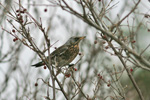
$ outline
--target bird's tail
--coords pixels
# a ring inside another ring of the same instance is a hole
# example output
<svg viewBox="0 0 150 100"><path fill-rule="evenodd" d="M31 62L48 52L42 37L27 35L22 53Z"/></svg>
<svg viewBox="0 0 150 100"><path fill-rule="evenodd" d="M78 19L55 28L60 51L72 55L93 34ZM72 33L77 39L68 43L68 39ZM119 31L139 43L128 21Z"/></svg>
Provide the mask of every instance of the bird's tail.
<svg viewBox="0 0 150 100"><path fill-rule="evenodd" d="M40 67L45 64L42 62L38 62L40 63L37 63L31 66Z"/></svg>

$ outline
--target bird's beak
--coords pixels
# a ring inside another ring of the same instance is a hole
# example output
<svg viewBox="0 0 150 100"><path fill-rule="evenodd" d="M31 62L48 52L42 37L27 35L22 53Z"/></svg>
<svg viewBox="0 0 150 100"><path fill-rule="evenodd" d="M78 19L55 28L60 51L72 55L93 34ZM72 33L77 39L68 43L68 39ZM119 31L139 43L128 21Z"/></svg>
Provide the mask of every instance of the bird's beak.
<svg viewBox="0 0 150 100"><path fill-rule="evenodd" d="M85 36L81 37L80 38L81 41L83 39L87 37Z"/></svg>

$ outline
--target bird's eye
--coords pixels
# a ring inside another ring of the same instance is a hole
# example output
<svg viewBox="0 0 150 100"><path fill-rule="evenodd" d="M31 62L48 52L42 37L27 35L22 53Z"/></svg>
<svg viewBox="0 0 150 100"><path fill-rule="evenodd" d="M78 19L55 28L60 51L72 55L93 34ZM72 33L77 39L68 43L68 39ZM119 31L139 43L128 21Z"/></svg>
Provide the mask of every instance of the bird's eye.
<svg viewBox="0 0 150 100"><path fill-rule="evenodd" d="M80 38L75 38L75 41L78 41L79 39Z"/></svg>

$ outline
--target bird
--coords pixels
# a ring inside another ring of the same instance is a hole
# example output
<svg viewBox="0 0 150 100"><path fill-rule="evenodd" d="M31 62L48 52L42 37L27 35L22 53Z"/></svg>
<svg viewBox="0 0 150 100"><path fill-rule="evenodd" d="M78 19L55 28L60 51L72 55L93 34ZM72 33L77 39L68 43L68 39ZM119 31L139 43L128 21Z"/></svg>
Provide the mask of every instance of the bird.
<svg viewBox="0 0 150 100"><path fill-rule="evenodd" d="M64 66L67 66L68 65L75 59L79 52L79 45L80 41L84 39L86 36L72 36L66 43L58 48L50 54L51 64L54 65L56 66L54 67L60 68ZM45 62L40 61L42 62L39 62L35 64L31 65L35 67L40 67L46 64L43 63ZM49 56L46 58L49 59Z"/></svg>

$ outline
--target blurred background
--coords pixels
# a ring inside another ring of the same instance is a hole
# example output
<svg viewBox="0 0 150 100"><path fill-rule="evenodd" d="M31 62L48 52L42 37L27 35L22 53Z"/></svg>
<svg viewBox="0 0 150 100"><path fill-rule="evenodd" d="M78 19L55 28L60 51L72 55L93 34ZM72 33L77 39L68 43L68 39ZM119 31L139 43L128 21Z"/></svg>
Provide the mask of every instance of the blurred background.
<svg viewBox="0 0 150 100"><path fill-rule="evenodd" d="M50 48L51 52L55 50L55 47L58 47L62 45L72 36L87 36L80 44L80 52L84 54L83 58L81 60L75 67L78 70L73 73L76 81L82 84L82 89L85 94L89 96L89 98L95 96L95 100L136 100L140 100L129 78L120 61L113 53L111 49L108 45L104 40L100 38L99 32L94 28L75 16L67 12L56 6L51 6L50 0L21 0L22 6L26 8L29 13L38 21L42 21L43 26L47 30L50 40L52 47ZM52 91L42 80L49 81L50 75L48 69L44 69L43 67L37 68L31 67L31 65L36 63L41 60L36 53L26 46L19 41L13 41L14 37L5 31L0 29L0 85L0 100L43 100L47 94L47 90ZM149 0L142 0L133 14L128 17L121 25L120 29L127 38L132 37L132 31L134 31L134 38L135 42L132 47L138 52L140 52L150 44L150 29L149 18L145 17L145 14L149 14L150 4ZM134 5L137 0L133 1L123 0L113 0L109 6L112 7L106 14L113 23L120 19L130 11ZM19 28L19 25L12 19L8 15L7 11L13 12L19 9L18 0L0 0L0 26L9 31L13 31L13 27L8 23L7 19L11 19L12 23ZM133 69L132 75L133 75L136 81L144 96L145 100L150 100L150 77L150 72L137 67L130 63L127 64L129 68ZM35 24L30 24L25 28L30 28L30 33L34 41L38 47L42 50L44 50L45 41L42 33ZM61 81L66 92L70 98L74 95L75 91L75 86L71 78L66 78L62 73L57 77ZM71 7L75 8L78 12L82 12L82 8L73 0L68 2ZM56 93L57 100L65 100L63 95L59 90ZM119 95L117 91L121 91L122 94L125 95L126 99L119 99L122 98L118 96L118 99L114 99L113 96ZM72 100L84 100L84 96L80 93ZM144 57L149 59L150 51L150 47L145 52ZM115 81L114 74L115 72L119 72L117 81ZM80 58L79 54L73 62L74 63ZM103 2L108 5L111 0L107 0ZM111 24L104 19L105 24L109 26ZM101 9L100 4L95 6L97 9ZM105 81L99 79L98 75L100 75ZM93 0L97 3L100 3L101 0ZM109 86L109 82L112 83L110 88ZM35 86L36 81L39 86ZM44 55L48 55L47 51ZM21 36L17 33L16 31L16 35ZM50 97L53 94L50 92ZM118 45L116 42L116 48ZM38 81L36 80L41 77Z"/></svg>

